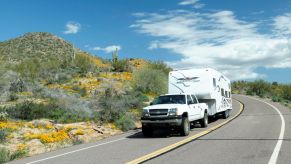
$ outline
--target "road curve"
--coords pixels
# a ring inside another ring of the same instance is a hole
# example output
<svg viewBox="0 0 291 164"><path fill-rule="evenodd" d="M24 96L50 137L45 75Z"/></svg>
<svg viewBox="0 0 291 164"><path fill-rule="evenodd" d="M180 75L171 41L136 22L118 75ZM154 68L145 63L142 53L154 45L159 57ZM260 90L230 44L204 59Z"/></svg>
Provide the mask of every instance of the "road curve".
<svg viewBox="0 0 291 164"><path fill-rule="evenodd" d="M218 129L202 137L162 155L147 161L147 163L268 163L278 140L281 125L281 121L279 115L273 108L266 104L256 100L243 96L235 95L234 97L245 104L245 109L239 117ZM197 127L193 129L188 137L181 137L167 131L157 131L154 138L144 138L139 130L131 131L127 133L102 140L97 142L79 145L31 157L18 160L10 163L103 163L125 163L146 155L160 149L186 139L187 138L196 135L212 128L226 121L222 118L210 123L209 128L201 128ZM277 104L272 104L281 111L286 122L286 130L278 156L277 163L291 163L291 145L290 141L291 135L290 130L291 110L285 108ZM239 112L240 106L237 101L233 101L233 110L230 117L232 117Z"/></svg>
<svg viewBox="0 0 291 164"><path fill-rule="evenodd" d="M244 96L235 95L234 97L244 103L245 109L241 115L237 119L215 131L188 144L156 158L148 161L145 163L212 163L219 164L232 163L250 164L257 163L255 164L279 163L286 164L291 162L290 153L291 155L291 149L290 132L291 126L290 109L285 108L277 104L269 102L265 103L260 100L258 100ZM286 123L286 127L284 128L285 134L282 138L279 139L281 132L282 121L279 114L272 106L279 109ZM278 158L274 159L270 158L275 150L277 143L282 141L282 146L279 150Z"/></svg>

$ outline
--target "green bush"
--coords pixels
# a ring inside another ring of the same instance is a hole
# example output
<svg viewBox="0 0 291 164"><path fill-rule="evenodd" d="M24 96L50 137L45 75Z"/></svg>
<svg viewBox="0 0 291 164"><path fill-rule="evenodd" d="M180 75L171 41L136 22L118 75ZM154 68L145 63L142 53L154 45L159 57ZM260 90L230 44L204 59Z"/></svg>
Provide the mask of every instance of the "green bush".
<svg viewBox="0 0 291 164"><path fill-rule="evenodd" d="M7 121L9 116L7 112L5 111L7 110L0 109L0 121Z"/></svg>
<svg viewBox="0 0 291 164"><path fill-rule="evenodd" d="M36 58L31 58L33 59L27 59L23 61L18 65L17 65L15 70L19 73L20 73L22 77L30 79L30 80L35 79L38 77L40 71L41 65L40 61Z"/></svg>
<svg viewBox="0 0 291 164"><path fill-rule="evenodd" d="M167 91L167 76L163 71L150 68L145 68L138 70L133 73L133 87L134 89L143 93L159 94L166 93Z"/></svg>
<svg viewBox="0 0 291 164"><path fill-rule="evenodd" d="M148 67L152 69L159 70L160 70L166 74L167 76L171 70L172 72L172 68L171 68L168 66L162 61L152 61L154 62L150 62Z"/></svg>
<svg viewBox="0 0 291 164"><path fill-rule="evenodd" d="M281 102L282 101L281 97L277 96L272 96L272 101L275 102Z"/></svg>
<svg viewBox="0 0 291 164"><path fill-rule="evenodd" d="M10 134L9 133L7 129L0 129L0 143L4 143L6 141L6 137Z"/></svg>
<svg viewBox="0 0 291 164"><path fill-rule="evenodd" d="M120 59L122 60L117 60L112 62L112 71L115 72L131 72L128 60L126 59Z"/></svg>
<svg viewBox="0 0 291 164"><path fill-rule="evenodd" d="M138 109L143 107L145 103L143 103L146 98L141 92L133 91L128 91L124 94L120 95L115 94L114 90L110 88L109 87L106 91L104 96L100 97L99 102L102 109L98 114L98 117L101 121L106 122L114 122L121 118L125 113L131 109Z"/></svg>
<svg viewBox="0 0 291 164"><path fill-rule="evenodd" d="M0 163L4 163L9 161L10 159L10 151L3 147L0 147Z"/></svg>
<svg viewBox="0 0 291 164"><path fill-rule="evenodd" d="M82 87L75 85L77 86L73 86L72 89L73 90L77 92L83 97L87 95L87 91L86 88L80 88Z"/></svg>
<svg viewBox="0 0 291 164"><path fill-rule="evenodd" d="M127 131L135 128L135 123L133 118L128 115L124 114L126 115L121 116L115 123L117 127L123 131Z"/></svg>
<svg viewBox="0 0 291 164"><path fill-rule="evenodd" d="M52 102L45 104L37 104L30 101L26 101L24 102L16 105L16 106L8 108L6 111L12 118L26 120L31 120L45 118L52 119L58 122L65 123L75 122L88 120L88 118L82 117L82 115L76 111L74 111L67 109L60 108L56 103Z"/></svg>
<svg viewBox="0 0 291 164"><path fill-rule="evenodd" d="M84 73L91 72L95 71L97 69L95 65L92 61L87 54L83 53L78 53L75 58L74 61L75 66L80 69L80 73Z"/></svg>
<svg viewBox="0 0 291 164"><path fill-rule="evenodd" d="M9 160L14 160L20 158L25 157L28 153L27 149L21 149L23 150L18 150L15 152L11 154L9 158L11 159Z"/></svg>
<svg viewBox="0 0 291 164"><path fill-rule="evenodd" d="M261 97L266 97L268 92L269 94L270 92L270 84L265 81L261 80L256 80L258 81L254 81L251 86L251 90L257 95Z"/></svg>
<svg viewBox="0 0 291 164"><path fill-rule="evenodd" d="M10 93L9 95L9 99L7 100L11 101L15 101L18 100L18 95L17 97L16 93Z"/></svg>

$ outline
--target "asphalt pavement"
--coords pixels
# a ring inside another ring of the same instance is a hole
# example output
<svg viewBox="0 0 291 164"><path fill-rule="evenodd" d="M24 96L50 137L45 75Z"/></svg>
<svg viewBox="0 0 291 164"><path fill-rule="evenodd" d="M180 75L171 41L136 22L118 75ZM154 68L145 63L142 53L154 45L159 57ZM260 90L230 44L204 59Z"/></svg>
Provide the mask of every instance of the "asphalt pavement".
<svg viewBox="0 0 291 164"><path fill-rule="evenodd" d="M175 149L157 156L145 162L148 163L201 163L205 164L212 163L244 163L269 163L270 159L274 152L275 146L278 152L275 162L285 164L291 163L291 140L291 110L278 104L270 102L265 103L245 96L237 95L233 95L234 98L240 100L244 105L244 110L239 116L216 130L210 130L234 117L240 110L240 105L238 101L233 101L233 109L228 119L217 119L210 123L207 128L200 128L198 124L191 131L190 135L186 137L182 137L174 132L167 130L160 130L155 132L154 137L150 138L144 138L140 130L136 130L102 140L92 143L78 145L14 161L10 163L91 163L124 163L129 162L176 143L186 139L205 132L209 133ZM283 130L284 134L282 138L277 140L282 132L282 120L278 112L269 105L272 105L279 110L282 115L286 126ZM280 147L278 148L278 142Z"/></svg>

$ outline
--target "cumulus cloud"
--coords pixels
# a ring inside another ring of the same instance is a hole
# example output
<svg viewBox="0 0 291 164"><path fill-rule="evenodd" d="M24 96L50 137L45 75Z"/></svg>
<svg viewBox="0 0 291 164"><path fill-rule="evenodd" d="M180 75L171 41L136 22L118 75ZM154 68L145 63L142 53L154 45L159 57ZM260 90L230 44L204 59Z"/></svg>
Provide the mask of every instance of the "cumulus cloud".
<svg viewBox="0 0 291 164"><path fill-rule="evenodd" d="M94 47L93 50L100 51L104 51L106 53L111 53L117 50L118 50L118 51L122 49L123 48L119 45L109 45L111 46L103 47L103 48L98 46Z"/></svg>
<svg viewBox="0 0 291 164"><path fill-rule="evenodd" d="M276 31L283 35L290 35L291 33L291 13L286 13L286 14L279 16L278 16L274 18L274 22L275 30L278 30Z"/></svg>
<svg viewBox="0 0 291 164"><path fill-rule="evenodd" d="M285 37L277 37L279 33L265 34L258 32L259 27L257 22L248 22L238 19L232 11L221 11L206 13L201 13L183 10L171 11L163 14L153 13L147 13L141 18L137 19L135 23L131 25L137 32L155 37L153 41L149 43L149 49L166 49L181 56L181 60L168 62L169 65L175 68L199 67L210 67L215 68L229 76L232 80L261 78L265 75L256 74L255 69L259 67L272 68L291 68L291 52L290 43ZM284 30L286 34L289 29L291 33L291 27L279 26L287 21L291 22L289 15L285 15L274 18L274 29L280 32Z"/></svg>
<svg viewBox="0 0 291 164"><path fill-rule="evenodd" d="M80 24L76 22L68 22L66 25L66 30L62 33L67 34L74 34L78 33L81 28L81 24Z"/></svg>

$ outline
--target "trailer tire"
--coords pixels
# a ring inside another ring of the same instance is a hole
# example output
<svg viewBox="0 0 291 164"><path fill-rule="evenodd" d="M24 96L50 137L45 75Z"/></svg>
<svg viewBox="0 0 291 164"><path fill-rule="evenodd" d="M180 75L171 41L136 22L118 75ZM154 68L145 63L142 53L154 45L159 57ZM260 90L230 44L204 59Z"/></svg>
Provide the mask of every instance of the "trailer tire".
<svg viewBox="0 0 291 164"><path fill-rule="evenodd" d="M228 109L222 113L224 114L222 115L223 119L227 119L229 116L229 110Z"/></svg>
<svg viewBox="0 0 291 164"><path fill-rule="evenodd" d="M204 128L208 126L208 115L206 111L204 114L204 116L200 121L201 128L202 127Z"/></svg>
<svg viewBox="0 0 291 164"><path fill-rule="evenodd" d="M146 137L152 137L153 135L153 128L148 126L142 126L142 132L145 138Z"/></svg>
<svg viewBox="0 0 291 164"><path fill-rule="evenodd" d="M183 136L188 136L190 132L190 123L187 117L183 117L182 119L182 123L180 129L180 134Z"/></svg>

